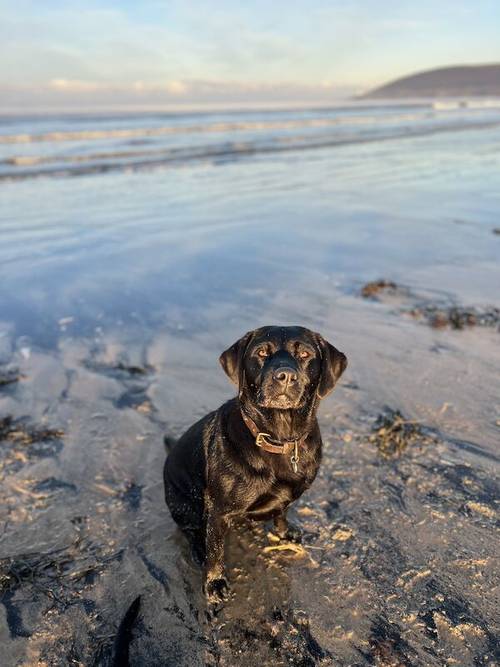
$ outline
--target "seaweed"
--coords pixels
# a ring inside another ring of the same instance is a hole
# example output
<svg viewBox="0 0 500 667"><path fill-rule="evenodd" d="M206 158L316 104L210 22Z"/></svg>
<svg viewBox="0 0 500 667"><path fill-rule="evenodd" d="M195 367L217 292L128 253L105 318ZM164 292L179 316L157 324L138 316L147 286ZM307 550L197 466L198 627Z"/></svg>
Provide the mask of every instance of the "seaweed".
<svg viewBox="0 0 500 667"><path fill-rule="evenodd" d="M399 458L404 450L408 447L415 444L427 444L435 441L435 437L421 426L419 422L407 419L402 415L400 411L387 408L378 416L373 428L373 432L369 437L369 441L375 444L379 452L384 459L390 459Z"/></svg>
<svg viewBox="0 0 500 667"><path fill-rule="evenodd" d="M433 328L440 329L449 328L455 330L462 330L472 327L500 327L500 309L492 306L486 307L464 306L453 303L453 299L440 297L434 300L414 294L407 287L399 285L392 281L384 279L379 279L365 284L359 293L363 298L375 301L382 301L388 297L398 296L414 304L401 305L397 312L408 315L417 320L421 320Z"/></svg>
<svg viewBox="0 0 500 667"><path fill-rule="evenodd" d="M415 657L414 652L409 645L403 638L401 628L395 623L391 622L384 616L379 616L373 621L371 629L371 635L369 639L371 658L375 660L375 664L398 667L411 667L415 664L414 659Z"/></svg>
<svg viewBox="0 0 500 667"><path fill-rule="evenodd" d="M43 428L31 426L24 418L14 419L11 415L0 419L0 470L8 469L15 471L19 469L30 459L57 457L63 447L64 432L60 429Z"/></svg>
<svg viewBox="0 0 500 667"><path fill-rule="evenodd" d="M280 664L295 665L299 667L313 667L325 659L329 660L328 664L335 664L333 655L325 648L321 646L311 632L309 619L303 610L295 610L287 606L281 607L275 606L267 616L245 622L241 617L232 623L230 633L215 639L219 647L226 644L234 656L235 652L247 654L251 653L255 654L256 647L269 646L276 661Z"/></svg>
<svg viewBox="0 0 500 667"><path fill-rule="evenodd" d="M154 368L147 364L142 365L142 366L130 364L123 362L109 363L99 362L92 360L87 360L82 363L87 369L96 372L119 379L126 379L132 377L144 377L154 372Z"/></svg>
<svg viewBox="0 0 500 667"><path fill-rule="evenodd" d="M416 319L422 319L433 328L439 329L448 328L455 330L462 330L466 328L478 326L483 327L494 327L500 325L500 309L493 307L492 308L480 309L475 307L449 306L441 306L430 303L424 303L406 311L410 315Z"/></svg>
<svg viewBox="0 0 500 667"><path fill-rule="evenodd" d="M16 383L25 376L21 375L18 369L4 369L0 371L0 388Z"/></svg>
<svg viewBox="0 0 500 667"><path fill-rule="evenodd" d="M81 602L80 593L89 582L89 575L95 575L103 571L110 562L121 559L123 548L111 553L105 553L100 546L88 541L84 541L78 536L72 544L42 552L32 552L19 554L0 559L0 602L12 606L12 595L19 589L31 590L34 599L44 594L54 605L64 610L76 602Z"/></svg>
<svg viewBox="0 0 500 667"><path fill-rule="evenodd" d="M64 434L63 430L57 429L39 428L31 427L22 419L13 419L11 415L0 419L0 441L8 441L14 443L20 443L24 445L30 445L36 443L46 442L62 438Z"/></svg>
<svg viewBox="0 0 500 667"><path fill-rule="evenodd" d="M394 282L389 280L383 279L379 279L367 283L363 286L360 293L363 298L376 299L380 293L385 292L395 293L398 289L398 285Z"/></svg>
<svg viewBox="0 0 500 667"><path fill-rule="evenodd" d="M120 492L119 496L121 500L125 502L131 510L138 510L140 506L142 499L142 488L144 487L133 482L127 482L126 486L123 491Z"/></svg>

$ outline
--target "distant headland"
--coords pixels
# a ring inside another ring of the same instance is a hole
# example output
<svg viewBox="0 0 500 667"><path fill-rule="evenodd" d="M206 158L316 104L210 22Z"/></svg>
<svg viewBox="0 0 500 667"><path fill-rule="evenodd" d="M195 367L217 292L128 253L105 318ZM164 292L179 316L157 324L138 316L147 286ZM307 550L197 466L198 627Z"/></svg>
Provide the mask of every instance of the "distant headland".
<svg viewBox="0 0 500 667"><path fill-rule="evenodd" d="M362 99L379 98L456 97L481 96L500 96L500 64L494 64L454 66L424 71L400 78L372 90L361 96Z"/></svg>

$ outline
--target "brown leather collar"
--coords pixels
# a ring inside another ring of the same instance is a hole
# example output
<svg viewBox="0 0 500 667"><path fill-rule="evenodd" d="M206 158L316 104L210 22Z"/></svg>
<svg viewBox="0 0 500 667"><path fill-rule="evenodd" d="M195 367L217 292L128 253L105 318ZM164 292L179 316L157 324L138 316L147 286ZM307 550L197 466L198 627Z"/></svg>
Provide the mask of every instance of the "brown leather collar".
<svg viewBox="0 0 500 667"><path fill-rule="evenodd" d="M255 439L255 444L266 451L275 454L291 454L290 460L294 472L297 472L299 459L298 447L306 440L308 433L304 434L297 439L291 440L280 441L273 438L267 433L260 431L254 421L240 408L243 421Z"/></svg>

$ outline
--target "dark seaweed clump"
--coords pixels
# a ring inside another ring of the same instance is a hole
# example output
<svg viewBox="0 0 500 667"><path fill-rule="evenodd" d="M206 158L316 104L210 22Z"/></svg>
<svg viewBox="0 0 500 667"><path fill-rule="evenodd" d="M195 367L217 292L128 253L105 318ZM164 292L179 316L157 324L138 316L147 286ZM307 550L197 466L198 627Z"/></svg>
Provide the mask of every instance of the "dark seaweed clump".
<svg viewBox="0 0 500 667"><path fill-rule="evenodd" d="M45 599L45 613L54 607L64 613L70 606L79 605L94 623L97 619L95 601L85 595L88 589L99 575L113 562L121 560L123 549L111 552L101 545L88 540L82 540L79 535L72 544L42 552L23 553L0 559L0 602L4 606L7 625L11 639L19 637L29 638L33 631L25 625L22 612L24 604ZM110 641L97 625L96 632L92 632L92 646L95 647L96 660L88 660L77 647L78 640L72 642L64 664L108 664L103 658L105 654L110 652ZM41 661L45 664L55 664L51 649L47 645L42 653L47 653L47 661Z"/></svg>
<svg viewBox="0 0 500 667"><path fill-rule="evenodd" d="M131 365L121 361L113 364L104 363L91 360L87 360L82 363L89 370L119 379L127 379L131 377L144 377L150 374L154 371L153 367L147 364L142 366L136 365Z"/></svg>
<svg viewBox="0 0 500 667"><path fill-rule="evenodd" d="M254 645L269 646L276 659L280 664L295 665L299 667L313 667L328 660L328 664L335 664L331 653L320 645L311 632L309 620L304 611L287 608L274 607L270 615L248 622L241 618L231 625L231 634L220 638L218 643L231 651L231 653L255 651Z"/></svg>
<svg viewBox="0 0 500 667"><path fill-rule="evenodd" d="M411 316L417 319L423 319L433 328L449 328L457 330L462 330L468 327L480 326L484 327L488 326L492 327L500 325L500 309L496 308L491 308L482 310L471 307L462 307L458 306L442 307L432 304L426 304L416 307L408 311Z"/></svg>
<svg viewBox="0 0 500 667"><path fill-rule="evenodd" d="M431 327L438 329L449 328L455 330L462 330L472 327L496 327L500 329L500 308L490 307L481 308L469 306L462 306L451 303L447 303L442 300L433 301L413 295L409 289L392 281L384 279L379 279L365 284L362 288L360 294L364 298L382 302L386 297L399 297L404 301L413 301L414 305L409 304L400 308L398 312L411 315L414 319L422 320Z"/></svg>
<svg viewBox="0 0 500 667"><path fill-rule="evenodd" d="M78 538L75 542L65 547L53 549L49 551L20 554L0 559L0 599L7 593L29 585L33 590L44 594L50 599L66 608L79 593L75 582L80 581L85 585L104 569L108 563L121 558L123 549L107 554L102 554L98 545L83 542Z"/></svg>
<svg viewBox="0 0 500 667"><path fill-rule="evenodd" d="M26 445L43 442L64 437L64 431L57 429L45 429L31 428L21 420L15 420L10 416L0 419L0 441L7 441L15 443L20 443Z"/></svg>
<svg viewBox="0 0 500 667"><path fill-rule="evenodd" d="M0 388L18 382L22 377L22 376L17 369L0 369Z"/></svg>
<svg viewBox="0 0 500 667"><path fill-rule="evenodd" d="M58 549L43 553L20 554L14 557L5 558L0 560L0 593L4 594L5 592L17 589L25 584L30 584L52 597L56 597L47 582L57 579L62 574L67 561L63 555L64 549Z"/></svg>
<svg viewBox="0 0 500 667"><path fill-rule="evenodd" d="M370 442L374 443L382 457L386 459L398 458L407 447L416 444L428 444L434 441L433 437L423 429L419 423L405 418L400 411L387 408L384 413L379 415L374 425L372 434L369 438Z"/></svg>
<svg viewBox="0 0 500 667"><path fill-rule="evenodd" d="M11 415L0 419L0 471L5 469L16 470L20 469L28 460L37 458L56 457L62 449L64 432L59 429L39 428L30 426L24 419L14 419Z"/></svg>
<svg viewBox="0 0 500 667"><path fill-rule="evenodd" d="M395 282L383 279L373 281L369 282L364 285L361 290L361 297L367 298L376 299L379 294L383 292L395 293L399 290L398 286Z"/></svg>
<svg viewBox="0 0 500 667"><path fill-rule="evenodd" d="M0 419L0 442L6 442L10 443L14 446L37 446L28 451L34 451L38 456L50 455L54 453L53 443L60 440L64 435L63 431L59 429L39 428L29 426L23 419L13 419L11 415Z"/></svg>

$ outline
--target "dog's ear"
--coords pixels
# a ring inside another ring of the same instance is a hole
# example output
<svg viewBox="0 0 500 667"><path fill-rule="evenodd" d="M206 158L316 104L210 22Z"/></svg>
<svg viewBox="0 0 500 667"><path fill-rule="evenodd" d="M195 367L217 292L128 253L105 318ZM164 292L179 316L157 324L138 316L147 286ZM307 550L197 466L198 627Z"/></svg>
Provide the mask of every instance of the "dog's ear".
<svg viewBox="0 0 500 667"><path fill-rule="evenodd" d="M316 333L321 354L321 374L317 389L317 393L320 399L324 398L333 391L336 383L347 367L347 357L327 341L320 335Z"/></svg>
<svg viewBox="0 0 500 667"><path fill-rule="evenodd" d="M233 383L239 386L242 366L242 362L245 351L249 341L254 331L248 331L243 337L238 340L219 356L219 361L224 371Z"/></svg>

